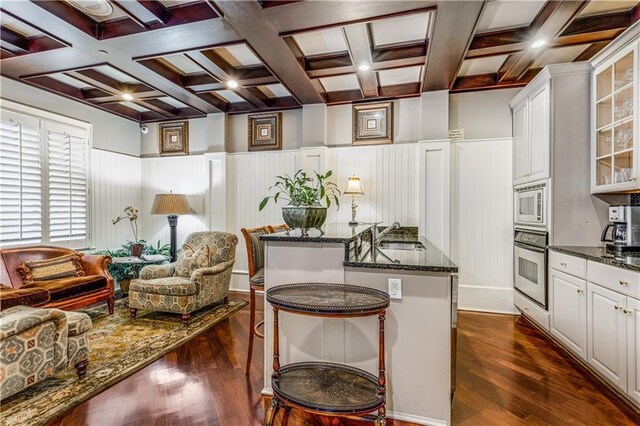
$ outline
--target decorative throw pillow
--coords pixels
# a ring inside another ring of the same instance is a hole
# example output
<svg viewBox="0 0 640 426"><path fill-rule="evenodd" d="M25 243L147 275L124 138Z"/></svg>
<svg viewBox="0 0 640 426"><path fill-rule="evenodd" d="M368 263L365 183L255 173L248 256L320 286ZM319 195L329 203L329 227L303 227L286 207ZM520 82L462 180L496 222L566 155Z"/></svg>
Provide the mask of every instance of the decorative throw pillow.
<svg viewBox="0 0 640 426"><path fill-rule="evenodd" d="M200 268L204 268L210 266L210 249L208 245L204 245L196 250L189 244L184 244L176 262L174 276L185 277L190 278L193 271Z"/></svg>
<svg viewBox="0 0 640 426"><path fill-rule="evenodd" d="M53 280L61 278L76 276L85 276L86 274L80 261L81 255L77 253L70 254L50 259L38 260L24 262L17 268L20 274L24 283L27 284L39 281Z"/></svg>

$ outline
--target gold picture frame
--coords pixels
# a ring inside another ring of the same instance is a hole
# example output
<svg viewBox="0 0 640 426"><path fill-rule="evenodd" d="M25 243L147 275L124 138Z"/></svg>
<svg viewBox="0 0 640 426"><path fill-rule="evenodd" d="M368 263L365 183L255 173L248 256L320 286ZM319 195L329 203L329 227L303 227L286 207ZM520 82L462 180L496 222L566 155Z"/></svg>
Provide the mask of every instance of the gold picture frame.
<svg viewBox="0 0 640 426"><path fill-rule="evenodd" d="M248 116L248 151L278 150L282 150L282 113L274 113L254 114Z"/></svg>
<svg viewBox="0 0 640 426"><path fill-rule="evenodd" d="M393 128L394 116L393 112L394 108L393 102L381 102L369 104L354 104L352 107L352 146L365 145L393 144L394 129Z"/></svg>
<svg viewBox="0 0 640 426"><path fill-rule="evenodd" d="M182 122L175 122L159 123L159 153L161 156L184 155L188 155L189 151L189 124L187 120Z"/></svg>

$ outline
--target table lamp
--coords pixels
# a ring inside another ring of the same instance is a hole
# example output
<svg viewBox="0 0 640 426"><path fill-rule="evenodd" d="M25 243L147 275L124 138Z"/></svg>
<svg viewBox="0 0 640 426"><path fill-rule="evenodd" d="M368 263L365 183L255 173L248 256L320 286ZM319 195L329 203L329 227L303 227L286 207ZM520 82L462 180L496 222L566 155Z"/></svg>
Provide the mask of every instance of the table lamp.
<svg viewBox="0 0 640 426"><path fill-rule="evenodd" d="M168 194L156 194L154 200L151 211L151 215L167 215L168 221L170 228L170 250L171 262L176 261L176 230L178 219L178 215L191 214L193 213L190 207L187 199L184 194L173 194L172 192Z"/></svg>
<svg viewBox="0 0 640 426"><path fill-rule="evenodd" d="M356 217L356 211L358 206L355 203L355 197L364 195L360 185L360 178L355 176L348 177L348 182L347 187L343 193L343 195L352 195L352 219L349 223L350 227L358 224Z"/></svg>

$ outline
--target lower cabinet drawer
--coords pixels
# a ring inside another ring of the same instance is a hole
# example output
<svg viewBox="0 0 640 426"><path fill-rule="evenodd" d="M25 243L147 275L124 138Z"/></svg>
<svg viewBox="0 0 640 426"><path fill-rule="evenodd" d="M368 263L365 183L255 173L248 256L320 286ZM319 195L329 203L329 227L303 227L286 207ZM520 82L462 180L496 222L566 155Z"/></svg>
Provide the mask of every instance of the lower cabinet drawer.
<svg viewBox="0 0 640 426"><path fill-rule="evenodd" d="M550 321L549 312L520 293L516 290L514 293L514 304L522 313L535 322L545 330L549 331L550 327Z"/></svg>
<svg viewBox="0 0 640 426"><path fill-rule="evenodd" d="M586 278L587 270L587 261L584 259L549 250L549 266L554 269L581 278Z"/></svg>
<svg viewBox="0 0 640 426"><path fill-rule="evenodd" d="M587 281L598 284L609 289L640 300L640 273L633 271L604 264L598 262L588 261L587 266Z"/></svg>

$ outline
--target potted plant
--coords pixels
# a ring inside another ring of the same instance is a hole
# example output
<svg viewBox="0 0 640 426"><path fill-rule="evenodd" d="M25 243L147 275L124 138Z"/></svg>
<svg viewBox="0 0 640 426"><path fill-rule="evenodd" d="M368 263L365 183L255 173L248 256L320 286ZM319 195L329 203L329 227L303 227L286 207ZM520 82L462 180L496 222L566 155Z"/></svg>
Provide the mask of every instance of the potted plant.
<svg viewBox="0 0 640 426"><path fill-rule="evenodd" d="M145 240L138 240L138 229L137 224L138 214L138 210L132 207L133 206L128 206L123 210L122 214L112 221L113 225L115 225L121 221L126 219L129 220L130 225L132 229L134 240L129 242L130 244L130 252L131 256L137 257L141 257L144 247Z"/></svg>
<svg viewBox="0 0 640 426"><path fill-rule="evenodd" d="M292 178L288 175L277 176L276 183L268 190L276 189L275 194L265 197L258 206L261 212L271 198L276 203L280 200L287 200L289 205L282 207L283 219L290 229L300 229L303 236L308 236L308 229L315 228L323 234L321 227L326 220L327 208L331 206L332 199L338 208L340 191L335 183L328 180L333 171L329 171L324 175L314 172L315 178L308 176L306 172L298 170Z"/></svg>

